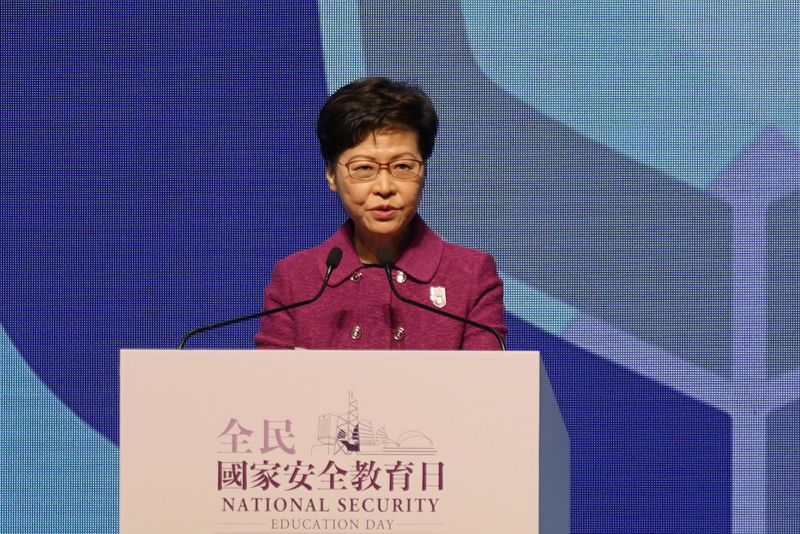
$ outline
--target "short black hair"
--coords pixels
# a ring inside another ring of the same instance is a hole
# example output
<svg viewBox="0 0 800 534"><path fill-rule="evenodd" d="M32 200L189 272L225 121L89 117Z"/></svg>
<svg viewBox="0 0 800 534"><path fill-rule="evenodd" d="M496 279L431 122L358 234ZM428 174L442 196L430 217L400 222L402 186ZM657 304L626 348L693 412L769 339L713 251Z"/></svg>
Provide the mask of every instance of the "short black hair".
<svg viewBox="0 0 800 534"><path fill-rule="evenodd" d="M429 97L418 87L407 83L394 81L384 77L366 77L354 81L342 87L330 96L320 111L317 123L317 133L323 158L327 165L332 165L344 151L360 143L371 133L384 130L407 130L417 133L420 153L425 161L431 156L438 128L438 116Z"/></svg>

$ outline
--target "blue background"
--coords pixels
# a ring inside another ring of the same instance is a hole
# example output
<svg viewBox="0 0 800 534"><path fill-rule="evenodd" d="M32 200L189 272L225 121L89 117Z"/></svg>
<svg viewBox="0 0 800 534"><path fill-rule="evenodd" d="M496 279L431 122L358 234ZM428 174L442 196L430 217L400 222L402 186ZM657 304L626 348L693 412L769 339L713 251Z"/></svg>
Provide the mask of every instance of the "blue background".
<svg viewBox="0 0 800 534"><path fill-rule="evenodd" d="M420 212L444 238L494 253L505 282L510 349L541 349L572 443L572 529L584 533L800 532L800 309L800 154L798 8L788 2L674 3L370 2L320 0L279 3L212 2L70 3L7 2L2 5L2 208L0 212L0 355L2 532L116 532L117 526L118 352L121 347L169 348L191 327L258 309L275 260L322 241L345 219L337 200L326 187L314 132L317 111L331 91L358 76L377 73L420 83L435 101L443 123ZM195 347L251 347L255 323L196 338Z"/></svg>

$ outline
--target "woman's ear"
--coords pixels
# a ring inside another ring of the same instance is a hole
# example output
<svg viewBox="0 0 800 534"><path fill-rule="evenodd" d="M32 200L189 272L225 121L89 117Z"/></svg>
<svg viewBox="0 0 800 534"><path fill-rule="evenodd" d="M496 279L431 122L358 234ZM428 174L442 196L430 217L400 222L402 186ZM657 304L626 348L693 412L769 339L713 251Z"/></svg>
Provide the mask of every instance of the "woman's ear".
<svg viewBox="0 0 800 534"><path fill-rule="evenodd" d="M333 164L326 164L326 170L325 174L329 189L335 192L337 191L335 171Z"/></svg>

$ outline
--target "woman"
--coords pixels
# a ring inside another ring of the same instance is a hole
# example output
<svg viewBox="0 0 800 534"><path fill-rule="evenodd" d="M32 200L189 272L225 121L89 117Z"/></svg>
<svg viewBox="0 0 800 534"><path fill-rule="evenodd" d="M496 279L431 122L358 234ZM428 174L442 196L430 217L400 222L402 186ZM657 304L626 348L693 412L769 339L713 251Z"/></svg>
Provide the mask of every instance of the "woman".
<svg viewBox="0 0 800 534"><path fill-rule="evenodd" d="M377 77L358 80L335 91L320 111L317 128L329 188L337 193L349 218L332 237L317 247L293 254L277 263L265 293L264 307L269 309L309 298L317 291L325 274L328 252L336 246L343 250L342 259L322 296L312 304L262 318L255 340L257 348L363 349L499 349L498 341L491 333L399 301L391 292L381 261L394 263L393 278L400 295L492 327L504 336L502 285L491 255L442 241L416 213L425 179L425 163L431 155L439 121L430 99L419 88Z"/></svg>

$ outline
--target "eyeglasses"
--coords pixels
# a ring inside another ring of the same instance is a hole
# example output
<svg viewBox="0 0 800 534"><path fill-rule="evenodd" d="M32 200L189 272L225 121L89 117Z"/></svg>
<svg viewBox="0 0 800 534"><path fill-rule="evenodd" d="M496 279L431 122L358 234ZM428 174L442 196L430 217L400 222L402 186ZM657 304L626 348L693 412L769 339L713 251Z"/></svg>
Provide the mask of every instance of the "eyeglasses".
<svg viewBox="0 0 800 534"><path fill-rule="evenodd" d="M363 182L373 181L377 176L381 169L385 167L393 178L399 181L411 181L420 177L424 162L419 160L409 159L401 159L385 164L367 160L360 160L336 164L346 167L350 176L354 181Z"/></svg>

